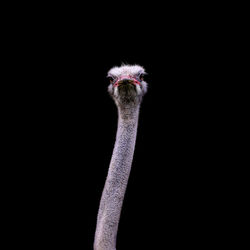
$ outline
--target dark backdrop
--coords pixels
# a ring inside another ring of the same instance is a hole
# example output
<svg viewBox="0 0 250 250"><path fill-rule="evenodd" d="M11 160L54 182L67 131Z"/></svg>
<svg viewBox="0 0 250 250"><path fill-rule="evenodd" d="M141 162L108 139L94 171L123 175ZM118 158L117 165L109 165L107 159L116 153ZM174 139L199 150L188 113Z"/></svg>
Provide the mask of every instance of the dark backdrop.
<svg viewBox="0 0 250 250"><path fill-rule="evenodd" d="M19 62L25 69L20 73L24 78L24 83L19 87L26 94L22 96L22 105L16 107L19 127L17 133L20 139L16 147L22 149L18 159L25 166L15 171L16 179L22 174L22 189L16 190L18 198L17 202L21 212L16 217L20 221L18 230L23 231L26 236L19 239L32 247L42 246L63 247L73 249L92 249L98 207L114 144L117 118L116 108L112 99L108 96L106 75L109 68L122 63L143 65L147 72L148 92L145 96L141 108L137 141L132 169L124 202L118 234L117 249L176 249L183 246L197 247L212 246L217 239L221 237L220 230L224 222L223 212L219 204L224 199L223 188L219 185L223 172L219 167L221 159L217 156L222 153L221 144L223 129L220 125L219 121L223 115L223 106L218 107L219 84L220 54L215 55L215 50L221 45L201 31L199 22L194 22L195 26L176 20L175 24L168 25L159 31L153 26L142 31L134 28L132 32L123 32L114 34L112 29L96 30L94 25L89 32L87 24L80 26L52 25L41 35L41 29L25 42L25 49L21 53L26 59Z"/></svg>
<svg viewBox="0 0 250 250"><path fill-rule="evenodd" d="M144 249L149 246L154 249L170 245L179 246L183 245L198 246L200 241L206 242L217 237L215 234L220 226L220 222L213 227L215 214L220 213L211 199L221 199L215 190L220 176L215 158L219 151L220 139L214 143L216 122L211 118L213 107L212 85L201 56L207 57L207 53L189 52L173 41L163 51L153 50L148 54L146 48L141 51L112 51L110 47L106 53L93 52L86 55L78 43L75 50L72 43L72 51L60 49L51 49L47 64L41 65L39 80L35 82L33 98L36 105L31 107L32 118L27 126L31 136L27 153L33 155L28 161L35 168L28 168L27 174L31 176L33 185L31 189L32 201L32 214L35 210L34 225L41 224L42 232L42 245L50 238L55 246L59 243L78 249L92 249L98 206L109 164L115 139L117 118L116 107L107 92L108 81L106 79L107 72L112 66L124 63L143 65L148 73L146 80L149 85L148 92L145 96L141 108L137 141L132 169L124 202L119 229L117 249Z"/></svg>

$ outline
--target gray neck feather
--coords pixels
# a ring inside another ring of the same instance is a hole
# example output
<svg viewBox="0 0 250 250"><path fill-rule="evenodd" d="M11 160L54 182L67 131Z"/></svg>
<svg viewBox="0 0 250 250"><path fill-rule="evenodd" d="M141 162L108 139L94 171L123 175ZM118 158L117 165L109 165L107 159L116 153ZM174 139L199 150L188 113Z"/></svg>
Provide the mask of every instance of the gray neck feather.
<svg viewBox="0 0 250 250"><path fill-rule="evenodd" d="M120 107L118 105L118 127L115 144L111 160L107 177L102 195L98 214L94 246L94 250L116 250L116 239L121 210L125 192L130 172L134 151L137 131L139 110L140 105L138 103L137 105Z"/></svg>

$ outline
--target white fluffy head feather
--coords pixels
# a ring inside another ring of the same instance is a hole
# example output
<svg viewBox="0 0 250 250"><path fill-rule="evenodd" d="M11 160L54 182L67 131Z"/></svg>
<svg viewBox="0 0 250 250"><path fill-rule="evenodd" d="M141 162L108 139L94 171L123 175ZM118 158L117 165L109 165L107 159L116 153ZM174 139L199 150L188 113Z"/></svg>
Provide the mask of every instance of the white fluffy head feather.
<svg viewBox="0 0 250 250"><path fill-rule="evenodd" d="M123 65L120 67L114 67L109 70L108 75L112 76L119 77L123 75L136 75L140 73L145 74L146 74L145 70L142 66L136 65Z"/></svg>

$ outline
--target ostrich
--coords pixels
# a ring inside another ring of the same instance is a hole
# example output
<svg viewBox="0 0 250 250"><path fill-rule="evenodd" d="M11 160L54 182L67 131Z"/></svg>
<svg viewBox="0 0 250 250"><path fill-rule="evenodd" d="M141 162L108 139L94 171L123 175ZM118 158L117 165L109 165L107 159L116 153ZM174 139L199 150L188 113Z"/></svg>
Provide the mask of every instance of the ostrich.
<svg viewBox="0 0 250 250"><path fill-rule="evenodd" d="M118 108L118 124L115 144L106 180L101 199L98 213L94 244L94 250L116 250L116 239L121 210L125 192L130 172L133 157L136 138L138 122L139 110L143 95L147 92L147 84L142 77L146 74L143 67L136 65L123 65L120 67L113 67L108 73L108 77L110 81L110 85L108 87L108 91Z"/></svg>

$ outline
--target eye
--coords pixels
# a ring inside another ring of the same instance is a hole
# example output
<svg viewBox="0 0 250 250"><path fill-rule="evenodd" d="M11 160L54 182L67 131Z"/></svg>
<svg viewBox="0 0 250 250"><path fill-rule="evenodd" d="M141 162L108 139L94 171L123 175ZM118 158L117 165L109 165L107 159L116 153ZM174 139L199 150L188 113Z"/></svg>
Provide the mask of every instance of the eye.
<svg viewBox="0 0 250 250"><path fill-rule="evenodd" d="M107 77L110 83L113 83L114 79L112 76L109 76Z"/></svg>
<svg viewBox="0 0 250 250"><path fill-rule="evenodd" d="M140 73L139 76L140 81L143 81L144 79L144 74L142 73Z"/></svg>

